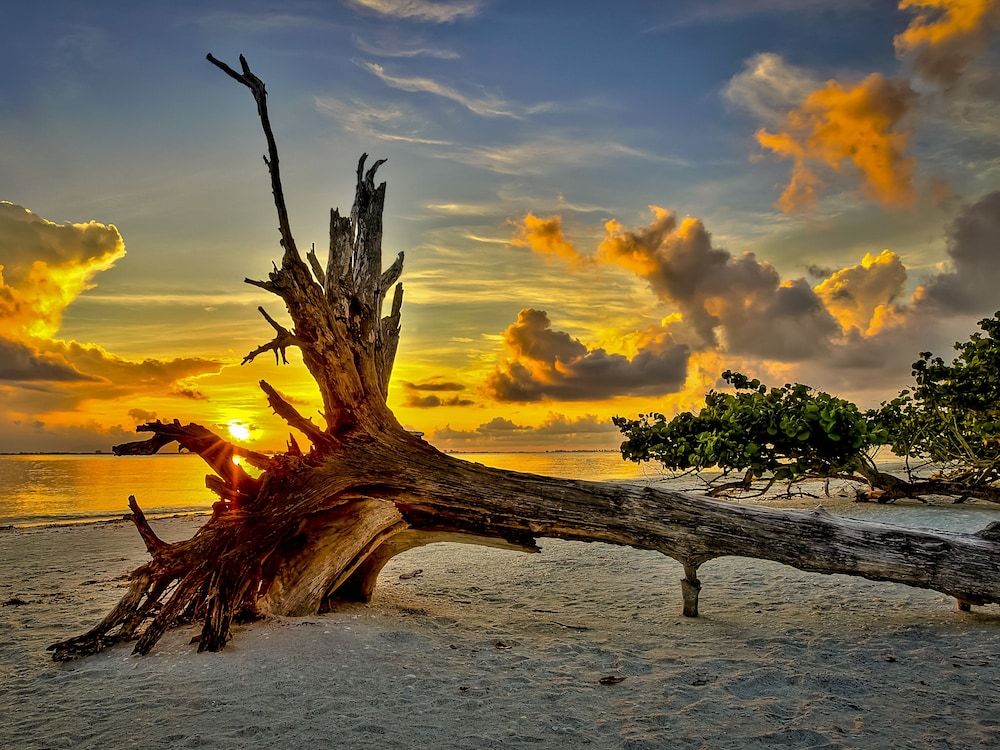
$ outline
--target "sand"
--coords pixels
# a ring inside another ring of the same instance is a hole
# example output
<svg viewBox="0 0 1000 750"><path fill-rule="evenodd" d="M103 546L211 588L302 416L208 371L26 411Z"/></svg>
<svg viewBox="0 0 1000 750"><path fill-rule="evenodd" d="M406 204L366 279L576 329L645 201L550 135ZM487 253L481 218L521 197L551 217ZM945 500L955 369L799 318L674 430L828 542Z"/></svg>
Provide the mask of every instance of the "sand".
<svg viewBox="0 0 1000 750"><path fill-rule="evenodd" d="M144 559L144 551L131 525L119 523L0 532L0 604L16 596L26 604L0 607L0 748L492 748L497 747L576 748L958 748L1000 746L1000 609L991 606L963 616L944 595L852 578L801 573L776 564L732 558L710 562L702 568L702 619L680 618L679 566L658 554L602 545L542 540L543 555L532 555L451 544L416 549L395 559L382 574L375 602L316 617L268 621L240 628L223 654L197 654L189 641L195 629L174 630L145 658L132 657L127 645L69 665L52 663L43 649L50 642L85 629L103 615L121 592L120 575ZM974 531L1000 515L993 507L883 507L824 501L832 511L907 525ZM167 519L156 526L168 540L188 536L202 519ZM625 677L619 684L601 685L607 676Z"/></svg>

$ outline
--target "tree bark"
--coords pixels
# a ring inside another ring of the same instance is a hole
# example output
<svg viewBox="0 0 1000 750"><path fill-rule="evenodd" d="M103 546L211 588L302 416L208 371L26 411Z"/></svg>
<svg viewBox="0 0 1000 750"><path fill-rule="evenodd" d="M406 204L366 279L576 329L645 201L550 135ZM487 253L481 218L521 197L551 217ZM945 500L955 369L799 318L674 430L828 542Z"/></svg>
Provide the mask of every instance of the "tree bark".
<svg viewBox="0 0 1000 750"><path fill-rule="evenodd" d="M873 499L882 504L905 498L914 498L921 499L925 496L935 495L958 498L955 502L962 502L967 499L972 498L988 502L1000 503L1000 488L991 484L973 483L966 483L943 478L931 478L907 480L881 471L869 460L863 458L859 463L858 473L878 494L872 493Z"/></svg>
<svg viewBox="0 0 1000 750"><path fill-rule="evenodd" d="M241 73L209 56L208 60L252 91L263 129L283 256L266 280L246 280L281 297L294 326L290 331L261 309L276 338L247 354L244 363L269 350L280 360L288 346L297 346L322 395L325 426L314 424L264 381L259 382L272 409L311 444L304 452L292 435L287 452L268 456L234 446L200 425L150 422L136 429L153 434L148 440L115 446L116 455L148 455L173 442L203 457L214 472L205 482L219 497L212 516L190 539L169 545L158 538L131 497L132 518L152 559L132 572L129 591L104 619L87 633L49 646L58 661L91 654L120 641L135 641L134 653L146 654L169 627L182 622L202 621L198 650L220 650L230 639L232 622L264 615L298 615L327 610L340 599L369 600L380 569L396 554L423 544L450 540L536 552L539 537L617 544L658 551L682 563L684 615L698 616L699 566L716 557L734 555L770 560L821 573L840 573L934 589L955 597L962 606L1000 602L1000 522L976 534L937 533L836 518L821 510L805 512L736 505L683 493L624 484L559 479L490 468L445 455L400 426L385 401L400 330L403 254L384 272L381 266L381 226L386 183L373 183L381 159L365 170L366 154L358 162L355 200L349 217L331 210L329 255L325 269L311 250L303 263L292 235L281 186L277 146L270 126L265 87L240 56ZM232 461L237 455L263 472L254 478ZM383 301L394 286L390 312L382 316Z"/></svg>

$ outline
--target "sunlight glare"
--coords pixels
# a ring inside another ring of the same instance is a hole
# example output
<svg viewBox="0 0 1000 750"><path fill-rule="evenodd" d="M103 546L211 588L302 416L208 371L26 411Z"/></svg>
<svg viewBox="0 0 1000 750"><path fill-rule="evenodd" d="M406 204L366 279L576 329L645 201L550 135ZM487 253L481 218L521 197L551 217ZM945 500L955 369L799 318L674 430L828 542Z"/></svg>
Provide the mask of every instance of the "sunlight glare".
<svg viewBox="0 0 1000 750"><path fill-rule="evenodd" d="M238 420L229 420L227 424L227 428L230 435L237 440L249 440L251 437L250 429L248 425Z"/></svg>

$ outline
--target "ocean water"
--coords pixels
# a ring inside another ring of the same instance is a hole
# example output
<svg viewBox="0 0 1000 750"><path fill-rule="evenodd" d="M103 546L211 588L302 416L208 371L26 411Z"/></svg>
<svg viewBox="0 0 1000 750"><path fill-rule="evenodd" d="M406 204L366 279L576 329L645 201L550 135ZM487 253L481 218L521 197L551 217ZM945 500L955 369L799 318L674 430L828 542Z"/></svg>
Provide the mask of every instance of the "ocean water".
<svg viewBox="0 0 1000 750"><path fill-rule="evenodd" d="M209 511L217 497L204 487L208 466L197 455L169 453L146 457L117 457L107 454L51 455L0 455L0 528L73 524L120 518L128 512L128 495L135 495L144 512L152 518ZM457 453L458 458L499 468L559 477L599 480L623 480L647 482L677 490L700 491L705 487L697 477L678 477L651 463L639 464L623 461L617 452L571 452L503 453ZM905 517L919 526L949 530L957 519L963 519L975 528L995 519L1000 507L989 503L954 506L942 499L936 505L915 507L903 514L900 507L850 503L840 509L844 514L863 518L881 514L888 507L892 507L890 523ZM824 498L821 483L809 488L814 494L783 502L792 507L811 507L820 502L853 497L853 485L842 482L832 485L834 498ZM899 460L880 463L883 470L903 472ZM773 498L747 499L747 502L772 504Z"/></svg>
<svg viewBox="0 0 1000 750"><path fill-rule="evenodd" d="M0 455L0 525L28 526L55 523L72 523L119 517L126 512L128 495L135 495L143 510L150 516L209 510L216 497L204 487L204 478L209 469L198 456L187 454L167 454L148 457L121 457L89 455ZM603 452L567 453L490 453L462 454L460 458L496 467L546 475L599 480L658 478L664 473L648 464L642 466L623 461L617 453Z"/></svg>

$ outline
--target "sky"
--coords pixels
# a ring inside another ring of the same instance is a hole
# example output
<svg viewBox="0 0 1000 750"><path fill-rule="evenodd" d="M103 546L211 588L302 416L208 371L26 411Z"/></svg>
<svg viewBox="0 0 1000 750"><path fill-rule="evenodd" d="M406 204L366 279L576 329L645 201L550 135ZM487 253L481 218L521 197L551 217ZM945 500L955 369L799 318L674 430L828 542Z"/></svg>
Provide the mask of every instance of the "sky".
<svg viewBox="0 0 1000 750"><path fill-rule="evenodd" d="M384 258L406 252L402 335L388 401L402 423L446 450L615 449L620 439L609 418L696 408L725 368L739 369L771 383L804 382L872 407L907 384L918 351L943 353L1000 306L1000 0L706 0L702 2L522 2L514 0L341 0L271 3L100 1L7 4L0 27L0 445L0 451L92 451L134 438L134 425L156 418L195 421L261 449L281 449L288 432L270 413L256 382L264 377L309 414L320 399L296 352L280 367L263 357L241 367L242 356L271 337L258 304L283 321L280 300L241 281L264 276L280 252L260 129L250 95L204 60L207 52L233 64L242 52L267 86L293 231L300 247L326 248L329 208L350 208L357 156L387 157Z"/></svg>

